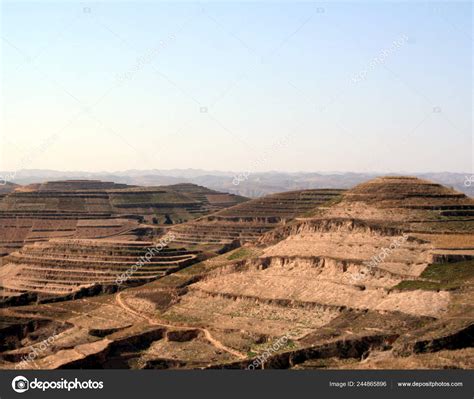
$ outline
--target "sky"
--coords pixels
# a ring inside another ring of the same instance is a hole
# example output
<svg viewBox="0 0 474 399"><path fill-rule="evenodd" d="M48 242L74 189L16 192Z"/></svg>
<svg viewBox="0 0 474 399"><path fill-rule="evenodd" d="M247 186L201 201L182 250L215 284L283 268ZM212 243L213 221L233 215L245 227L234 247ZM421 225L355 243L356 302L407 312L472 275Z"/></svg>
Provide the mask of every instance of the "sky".
<svg viewBox="0 0 474 399"><path fill-rule="evenodd" d="M472 3L359 2L301 3L259 1L255 2L81 2L3 1L1 11L1 75L0 170L49 169L68 171L116 171L132 169L199 168L213 170L279 171L428 172L472 172Z"/></svg>

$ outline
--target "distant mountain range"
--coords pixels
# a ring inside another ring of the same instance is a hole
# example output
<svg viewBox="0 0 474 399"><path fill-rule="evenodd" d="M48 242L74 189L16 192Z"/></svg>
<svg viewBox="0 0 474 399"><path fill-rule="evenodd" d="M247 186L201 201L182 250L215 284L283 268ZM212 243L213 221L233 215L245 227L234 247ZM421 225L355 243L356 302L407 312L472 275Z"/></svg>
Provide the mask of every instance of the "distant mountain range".
<svg viewBox="0 0 474 399"><path fill-rule="evenodd" d="M198 169L181 169L159 170L130 170L114 172L66 172L50 170L24 170L16 173L12 182L20 185L55 180L78 179L92 179L139 185L155 186L182 183L195 183L213 189L253 198L284 191L315 188L349 188L378 176L389 175L410 175L433 181L453 188L474 197L474 175L472 185L470 185L470 180L466 181L471 175L470 173L453 173L449 172L433 173L353 173L341 172L321 173L299 172L295 173L275 172L253 173L246 174L237 172L225 171L209 171ZM0 177L8 176L8 172L0 172Z"/></svg>

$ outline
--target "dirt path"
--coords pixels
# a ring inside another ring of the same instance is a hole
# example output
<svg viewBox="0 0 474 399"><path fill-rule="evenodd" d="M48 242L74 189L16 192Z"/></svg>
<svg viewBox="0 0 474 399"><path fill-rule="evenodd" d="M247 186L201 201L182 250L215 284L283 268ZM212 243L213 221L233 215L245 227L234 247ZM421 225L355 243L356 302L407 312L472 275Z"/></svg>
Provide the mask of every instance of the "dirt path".
<svg viewBox="0 0 474 399"><path fill-rule="evenodd" d="M137 317L141 318L145 320L151 325L166 327L176 329L196 329L202 332L204 336L213 346L234 356L240 359L245 359L248 357L242 353L235 350L226 346L221 342L213 337L210 332L206 328L191 326L181 325L177 325L171 324L154 319L147 316L138 312L133 309L123 301L122 296L122 292L118 292L115 297L116 302L121 308Z"/></svg>

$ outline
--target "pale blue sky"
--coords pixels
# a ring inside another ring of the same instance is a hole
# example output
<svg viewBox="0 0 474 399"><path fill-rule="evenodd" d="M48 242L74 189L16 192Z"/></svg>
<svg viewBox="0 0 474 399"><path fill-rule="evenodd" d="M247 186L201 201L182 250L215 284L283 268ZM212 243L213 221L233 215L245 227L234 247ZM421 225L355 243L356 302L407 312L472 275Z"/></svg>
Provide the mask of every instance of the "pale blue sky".
<svg viewBox="0 0 474 399"><path fill-rule="evenodd" d="M233 170L424 172L428 171L468 172L472 170L472 7L470 3L431 3L350 2L312 3L266 2L154 3L148 2L58 3L2 2L2 131L0 170L43 168L61 170L110 171L130 169L195 168Z"/></svg>

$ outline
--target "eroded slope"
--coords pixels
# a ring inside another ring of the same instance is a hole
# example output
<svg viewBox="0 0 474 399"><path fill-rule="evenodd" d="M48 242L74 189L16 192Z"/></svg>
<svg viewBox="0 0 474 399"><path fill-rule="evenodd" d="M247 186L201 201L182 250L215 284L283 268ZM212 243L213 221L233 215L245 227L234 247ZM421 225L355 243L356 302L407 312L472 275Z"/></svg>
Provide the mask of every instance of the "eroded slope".
<svg viewBox="0 0 474 399"><path fill-rule="evenodd" d="M351 190L342 197L279 225L258 238L255 243L188 267L147 284L110 295L64 302L4 309L0 314L15 323L20 319L28 321L49 319L51 323L67 323L56 347L47 350L33 363L40 368L100 367L157 368L245 368L253 364L267 368L386 368L388 363L405 367L474 367L472 360L474 309L472 302L474 292L473 223L468 214L457 213L472 206L471 199L441 186L408 178L387 178L374 181ZM25 353L27 344L37 342L43 327L39 325L31 327L37 333L29 334L2 354L5 369L18 365L18 351ZM231 215L237 222L243 214ZM258 363L251 363L262 356L266 359Z"/></svg>

